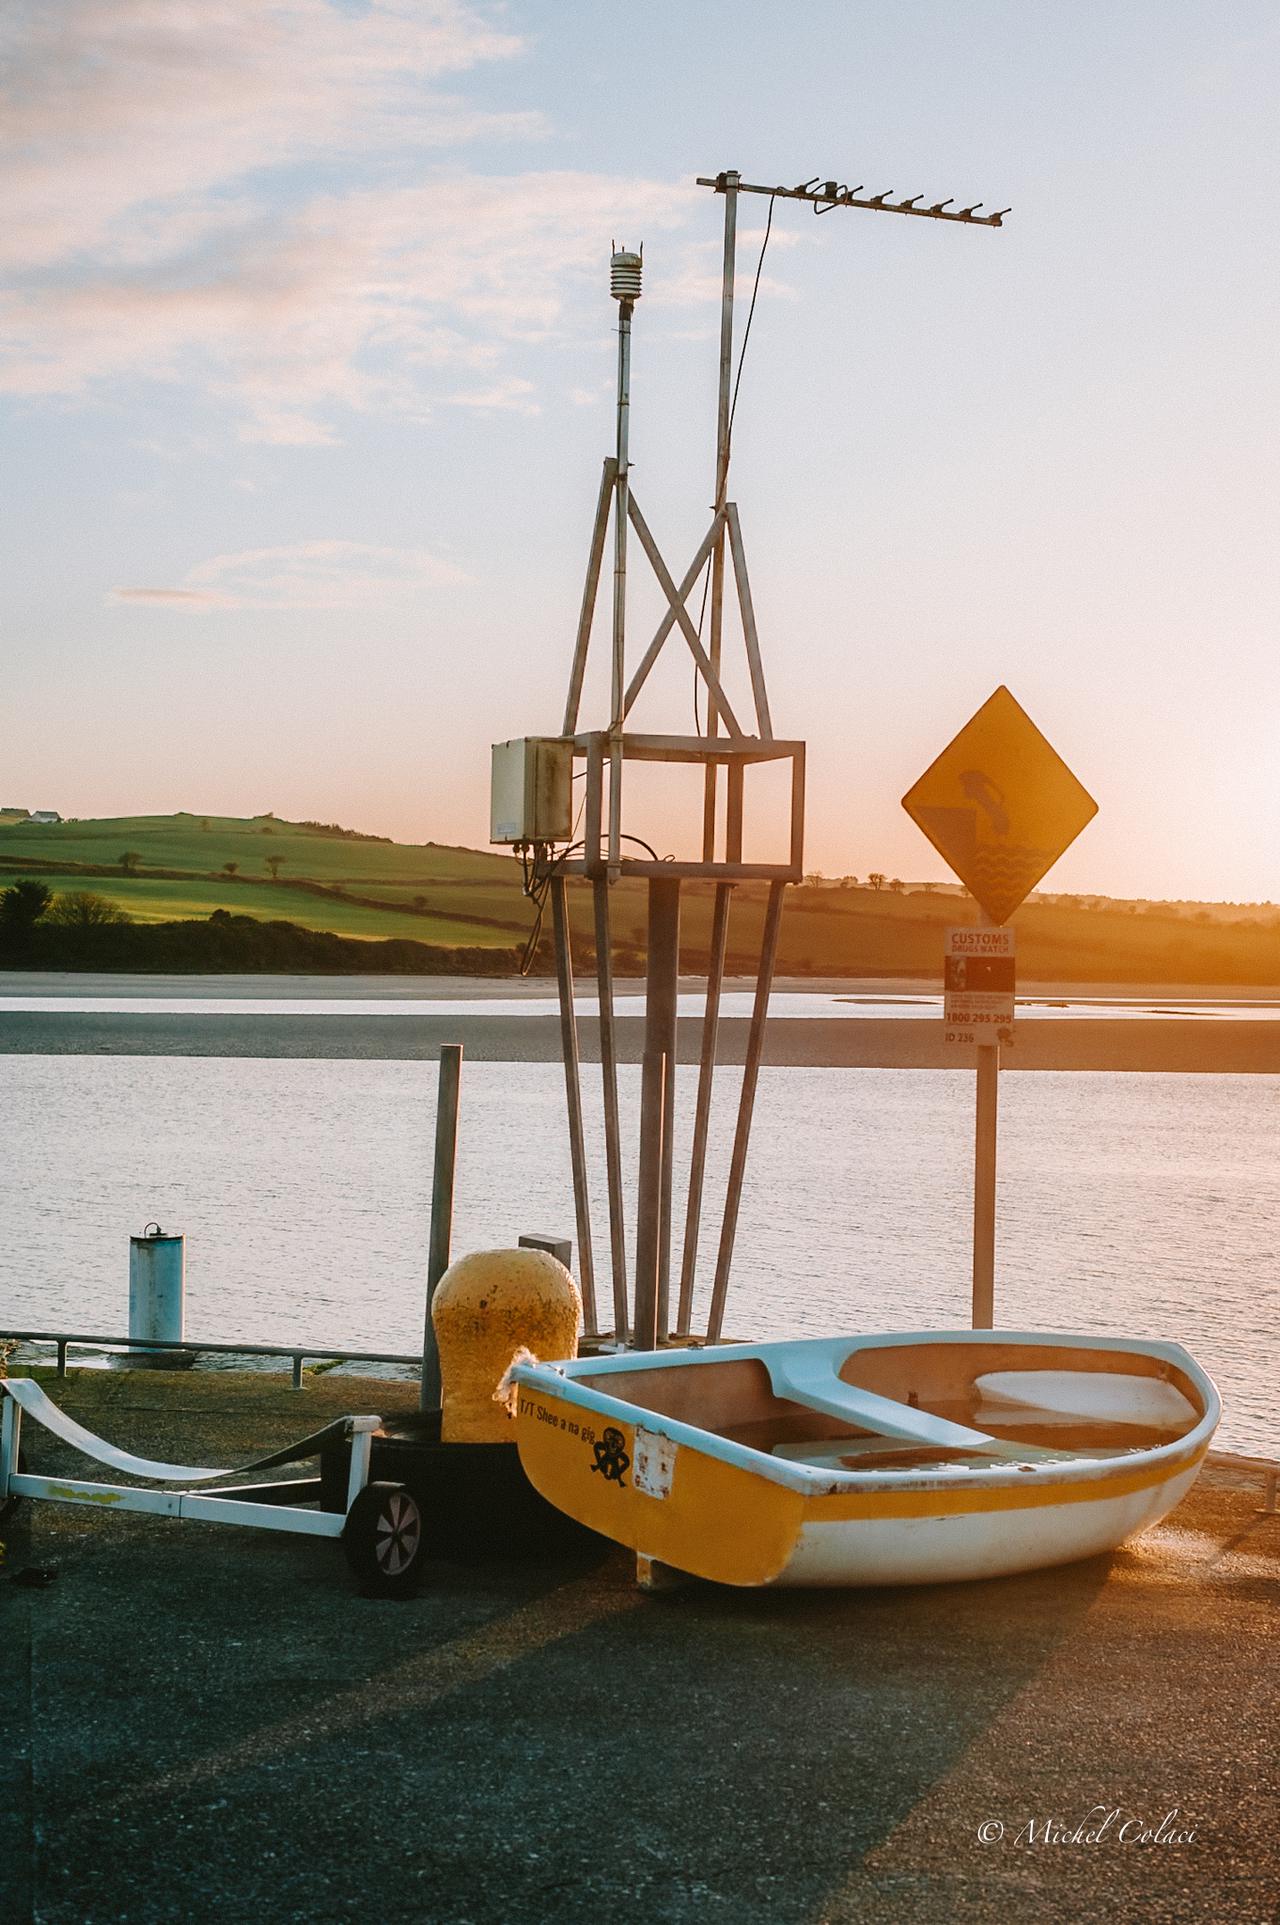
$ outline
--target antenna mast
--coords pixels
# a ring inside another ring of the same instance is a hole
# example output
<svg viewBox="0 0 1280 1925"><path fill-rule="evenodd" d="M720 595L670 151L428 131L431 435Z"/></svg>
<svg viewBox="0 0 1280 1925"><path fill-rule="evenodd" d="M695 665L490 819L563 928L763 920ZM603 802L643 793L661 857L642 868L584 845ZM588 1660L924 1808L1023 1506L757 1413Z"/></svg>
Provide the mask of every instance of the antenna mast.
<svg viewBox="0 0 1280 1925"><path fill-rule="evenodd" d="M712 522L677 585L631 490L629 464L631 318L641 291L642 253L613 249L610 292L619 305L615 452L604 461L560 736L524 738L494 747L493 840L510 843L525 862L527 892L552 907L581 1282L588 1339L598 1334L567 879L584 878L592 894L615 1341L641 1349L691 1338L694 1287L730 908L737 884L767 884L756 982L706 1329L710 1343L721 1335L786 885L803 874L805 743L774 736L737 503L729 499L738 194L809 202L817 215L843 207L996 228L1009 208L983 217L980 203L955 211L950 200L928 206L815 179L790 188L752 184L730 169L697 183L724 195L725 211ZM629 1291L612 970L611 891L624 877L644 886L647 896L648 942L633 1284ZM681 887L684 881L714 883L705 1004L678 1298L672 1317L673 1153ZM622 828L624 770L636 760L699 767L704 771L700 860L666 860ZM640 734L626 724L667 641L677 628L693 659L706 702L705 733ZM752 768L779 761L790 768L786 859L757 863L744 858L744 786ZM608 726L582 730L579 712L611 513L615 522ZM627 680L626 607L629 530L633 530L667 603L655 634ZM741 723L723 681L726 540L741 621L743 661L752 714L737 694ZM710 630L706 648L685 604L710 564ZM574 760L583 762L582 841L576 841L571 779ZM723 765L727 797L721 821L717 783Z"/></svg>

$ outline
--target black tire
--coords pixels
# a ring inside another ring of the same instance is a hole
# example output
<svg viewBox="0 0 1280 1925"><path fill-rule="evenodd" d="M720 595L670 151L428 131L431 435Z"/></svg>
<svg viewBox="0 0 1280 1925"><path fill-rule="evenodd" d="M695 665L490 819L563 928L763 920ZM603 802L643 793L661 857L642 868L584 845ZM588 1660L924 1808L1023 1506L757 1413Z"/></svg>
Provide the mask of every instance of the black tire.
<svg viewBox="0 0 1280 1925"><path fill-rule="evenodd" d="M368 1484L357 1496L347 1515L342 1534L343 1550L364 1596L404 1598L415 1595L423 1577L425 1544L422 1513L415 1499L403 1484L379 1480Z"/></svg>

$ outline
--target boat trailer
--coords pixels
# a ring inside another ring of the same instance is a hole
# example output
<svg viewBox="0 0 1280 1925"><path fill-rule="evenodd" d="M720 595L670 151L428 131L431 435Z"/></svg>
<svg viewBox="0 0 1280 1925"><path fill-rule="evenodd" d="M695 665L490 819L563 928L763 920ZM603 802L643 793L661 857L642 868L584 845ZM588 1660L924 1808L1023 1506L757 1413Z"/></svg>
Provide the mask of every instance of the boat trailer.
<svg viewBox="0 0 1280 1925"><path fill-rule="evenodd" d="M403 1599L416 1593L433 1558L465 1563L600 1554L608 1546L543 1498L524 1475L516 1442L445 1442L440 1409L394 1416L348 1415L269 1455L226 1469L171 1464L137 1456L90 1432L60 1408L32 1378L0 1380L0 1519L17 1499L75 1503L338 1540L363 1596ZM125 1484L33 1473L19 1457L24 1415L81 1455L139 1482ZM316 1459L311 1473L281 1481L223 1482Z"/></svg>
<svg viewBox="0 0 1280 1925"><path fill-rule="evenodd" d="M424 1538L422 1510L414 1495L402 1483L370 1480L373 1439L383 1422L377 1415L348 1415L278 1451L230 1469L178 1465L137 1456L95 1435L65 1413L32 1378L0 1381L3 1409L0 1427L0 1514L16 1499L83 1504L204 1522L224 1523L338 1540L364 1595L393 1597L411 1595L420 1580ZM82 1455L141 1483L120 1483L33 1473L21 1466L21 1425L24 1415ZM318 1474L277 1481L222 1484L222 1480L319 1459L340 1450L347 1463L344 1489Z"/></svg>

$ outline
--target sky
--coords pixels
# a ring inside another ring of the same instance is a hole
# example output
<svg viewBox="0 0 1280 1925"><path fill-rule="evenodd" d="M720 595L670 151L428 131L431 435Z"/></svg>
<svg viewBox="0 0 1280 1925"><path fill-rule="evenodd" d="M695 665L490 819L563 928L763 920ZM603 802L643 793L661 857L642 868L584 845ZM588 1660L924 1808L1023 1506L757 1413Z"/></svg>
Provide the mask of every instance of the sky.
<svg viewBox="0 0 1280 1925"><path fill-rule="evenodd" d="M1000 231L777 203L742 378L729 494L739 502L776 730L809 742L807 867L833 874L946 875L898 799L995 686L1005 683L1099 802L1100 812L1043 886L1129 896L1280 900L1276 311L1280 14L1271 0L818 0L799 11L735 0L467 4L457 0L10 0L0 17L0 392L10 485L0 541L0 802L82 816L189 811L329 819L407 840L487 843L489 743L559 729L601 460L612 448L616 310L607 292L611 245L645 246L645 290L635 312L631 440L636 496L677 578L704 535L712 492L722 201L693 182L728 166L765 185L822 178L1012 211ZM655 676L641 726L692 727L691 664L676 639ZM677 784L629 797L628 827L665 848L679 839ZM628 655L638 660L663 606L635 550ZM743 199L738 264L744 298L757 268L767 201ZM593 673L582 722L604 725L603 685ZM769 838L767 795L748 827Z"/></svg>

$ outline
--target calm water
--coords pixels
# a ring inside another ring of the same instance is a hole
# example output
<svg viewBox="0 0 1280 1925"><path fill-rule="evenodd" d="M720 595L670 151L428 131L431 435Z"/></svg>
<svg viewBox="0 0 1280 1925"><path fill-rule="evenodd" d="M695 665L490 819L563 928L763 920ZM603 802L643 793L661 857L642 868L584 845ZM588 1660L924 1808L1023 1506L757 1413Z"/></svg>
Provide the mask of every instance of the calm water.
<svg viewBox="0 0 1280 1925"><path fill-rule="evenodd" d="M348 1060L10 1056L5 1063L0 1178L5 1234L0 1269L0 1324L123 1331L127 1320L127 1238L153 1218L187 1235L187 1334L197 1338L413 1350L420 1342L435 1077L434 1064ZM1218 1380L1226 1401L1222 1445L1274 1452L1280 1444L1274 1361L1280 1294L1280 1077L1024 1073L1003 1078L997 1321L1014 1326L1153 1334L1181 1339ZM789 1068L762 1071L726 1329L743 1337L955 1324L967 1321L973 1081L971 1072ZM468 1063L465 1067L454 1248L500 1246L524 1231L573 1232L560 1069L546 1064ZM707 1199L722 1197L737 1071L721 1073ZM639 1071L621 1071L632 1155ZM703 1232L700 1303L710 1282L715 1233ZM597 1209L598 1290L607 1301L602 1213ZM679 1102L689 1108L695 1071L684 1071Z"/></svg>

